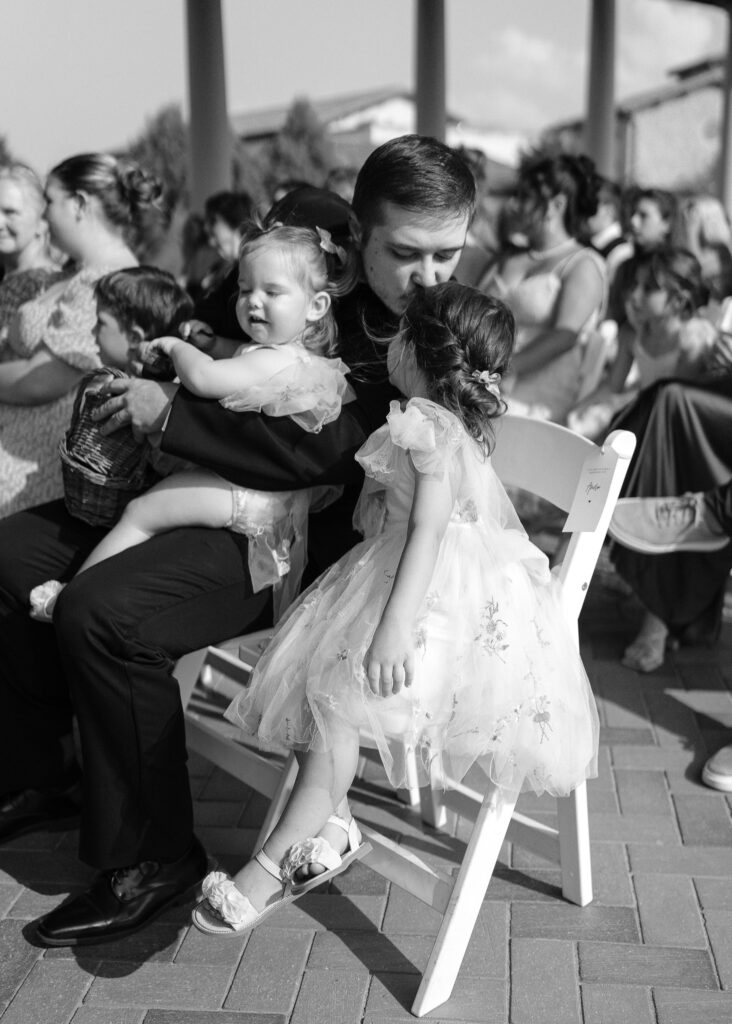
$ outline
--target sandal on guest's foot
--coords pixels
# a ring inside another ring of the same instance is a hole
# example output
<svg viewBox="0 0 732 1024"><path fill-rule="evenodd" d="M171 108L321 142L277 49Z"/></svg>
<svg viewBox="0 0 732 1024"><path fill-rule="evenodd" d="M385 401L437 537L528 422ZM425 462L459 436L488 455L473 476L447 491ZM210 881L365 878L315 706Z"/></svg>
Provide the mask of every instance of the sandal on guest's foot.
<svg viewBox="0 0 732 1024"><path fill-rule="evenodd" d="M668 634L664 633L641 635L627 647L621 660L622 666L644 673L649 673L661 667L664 664Z"/></svg>
<svg viewBox="0 0 732 1024"><path fill-rule="evenodd" d="M338 853L324 837L320 836L306 839L292 846L283 864L283 873L290 881L292 893L299 896L323 884L342 872L354 861L362 857L372 849L370 843L362 841L362 837L356 821L352 817L349 822L335 814L328 817L328 823L335 825L347 834L347 847L343 854ZM298 872L307 864L319 864L324 868L323 872L298 879Z"/></svg>
<svg viewBox="0 0 732 1024"><path fill-rule="evenodd" d="M282 869L261 850L253 858L271 876L283 882L283 893L278 899L258 911L251 902L236 886L232 878L222 872L212 872L204 878L201 888L206 899L195 908L192 915L193 924L201 931L208 934L228 936L239 935L255 927L273 912L290 903L297 897L288 887Z"/></svg>

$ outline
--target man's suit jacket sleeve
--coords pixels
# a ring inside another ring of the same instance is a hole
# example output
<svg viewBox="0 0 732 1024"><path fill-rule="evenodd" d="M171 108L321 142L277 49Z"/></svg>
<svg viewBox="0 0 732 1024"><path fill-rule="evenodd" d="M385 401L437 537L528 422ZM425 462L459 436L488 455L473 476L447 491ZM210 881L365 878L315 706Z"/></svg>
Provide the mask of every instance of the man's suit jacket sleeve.
<svg viewBox="0 0 732 1024"><path fill-rule="evenodd" d="M217 401L196 397L181 387L175 397L162 439L162 450L214 471L237 485L268 491L296 489L325 484L358 484L363 474L354 459L355 453L372 431L385 422L389 401L397 396L396 390L386 383L354 384L355 400L344 405L338 418L317 433L306 432L288 417L269 417L260 413L247 413L226 411Z"/></svg>

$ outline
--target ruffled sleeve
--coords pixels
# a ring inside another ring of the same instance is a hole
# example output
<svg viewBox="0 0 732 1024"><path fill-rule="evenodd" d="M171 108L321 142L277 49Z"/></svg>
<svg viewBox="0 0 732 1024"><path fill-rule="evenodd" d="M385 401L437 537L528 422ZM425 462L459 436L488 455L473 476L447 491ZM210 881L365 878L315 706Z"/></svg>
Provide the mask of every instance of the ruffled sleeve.
<svg viewBox="0 0 732 1024"><path fill-rule="evenodd" d="M386 425L374 433L356 454L356 458L363 467L367 475L384 483L388 483L403 461L403 454L408 452L417 471L428 475L441 476L452 466L455 452L464 444L467 436L463 427L454 415L428 399L412 398L403 410L397 401L391 402Z"/></svg>
<svg viewBox="0 0 732 1024"><path fill-rule="evenodd" d="M106 270L97 268L82 268L67 280L54 285L36 298L22 305L18 312L21 341L30 352L42 343L58 359L80 370L89 371L101 365L93 330L96 320L96 300L94 296L95 283Z"/></svg>
<svg viewBox="0 0 732 1024"><path fill-rule="evenodd" d="M274 374L264 382L223 398L220 403L227 409L240 412L249 411L262 412L271 416L289 416L307 432L318 432L324 425L336 419L340 413L342 405L353 400L355 396L346 379L349 367L339 359L331 359L303 352L291 364Z"/></svg>

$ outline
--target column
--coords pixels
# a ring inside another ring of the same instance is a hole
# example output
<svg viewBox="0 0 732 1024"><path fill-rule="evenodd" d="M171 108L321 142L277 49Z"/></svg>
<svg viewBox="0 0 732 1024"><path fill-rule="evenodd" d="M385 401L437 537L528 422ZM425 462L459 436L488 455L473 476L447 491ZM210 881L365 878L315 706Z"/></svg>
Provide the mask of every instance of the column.
<svg viewBox="0 0 732 1024"><path fill-rule="evenodd" d="M446 129L445 33L444 0L416 0L416 129L419 134L433 136L445 142Z"/></svg>
<svg viewBox="0 0 732 1024"><path fill-rule="evenodd" d="M732 133L732 14L727 7L728 26L727 31L727 43L725 56L724 77L722 88L722 115L720 127L720 145L718 181L719 198L729 215L732 210L732 161L730 153L730 140Z"/></svg>
<svg viewBox="0 0 732 1024"><path fill-rule="evenodd" d="M231 188L232 174L232 139L227 110L221 0L186 0L187 51L190 115L191 210L202 212L205 199L214 192Z"/></svg>
<svg viewBox="0 0 732 1024"><path fill-rule="evenodd" d="M592 0L590 16L588 76L588 96L584 140L585 151L595 162L599 173L611 179L616 178L615 155L616 126L615 121L615 0Z"/></svg>

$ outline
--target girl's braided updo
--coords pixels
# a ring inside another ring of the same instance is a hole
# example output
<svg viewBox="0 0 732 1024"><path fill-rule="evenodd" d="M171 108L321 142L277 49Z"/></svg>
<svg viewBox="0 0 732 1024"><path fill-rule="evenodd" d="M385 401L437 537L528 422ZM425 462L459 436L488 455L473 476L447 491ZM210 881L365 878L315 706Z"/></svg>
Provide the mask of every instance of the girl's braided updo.
<svg viewBox="0 0 732 1024"><path fill-rule="evenodd" d="M458 416L468 432L489 452L493 445L493 431L490 421L506 411L498 389L500 378L507 370L514 343L515 323L513 315L505 304L473 288L452 281L426 289L420 289L410 302L402 318L400 334L404 344L411 346L417 365L426 378L428 397Z"/></svg>

